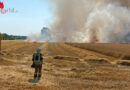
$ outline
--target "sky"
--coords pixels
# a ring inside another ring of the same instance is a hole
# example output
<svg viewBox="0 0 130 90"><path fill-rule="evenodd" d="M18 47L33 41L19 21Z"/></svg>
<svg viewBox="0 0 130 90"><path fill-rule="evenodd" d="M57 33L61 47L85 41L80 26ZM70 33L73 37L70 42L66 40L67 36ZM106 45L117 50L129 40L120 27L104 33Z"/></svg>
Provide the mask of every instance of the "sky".
<svg viewBox="0 0 130 90"><path fill-rule="evenodd" d="M40 32L43 27L49 27L49 25L53 20L53 14L51 8L50 8L52 4L51 3L44 0L0 0L1 1L3 2L5 7L4 8L4 9L9 10L9 8L12 9L14 8L15 11L19 11L16 13L8 12L5 14L1 14L0 12L0 31L1 33L5 33L15 35L26 35L26 36L30 34L31 33L35 33Z"/></svg>

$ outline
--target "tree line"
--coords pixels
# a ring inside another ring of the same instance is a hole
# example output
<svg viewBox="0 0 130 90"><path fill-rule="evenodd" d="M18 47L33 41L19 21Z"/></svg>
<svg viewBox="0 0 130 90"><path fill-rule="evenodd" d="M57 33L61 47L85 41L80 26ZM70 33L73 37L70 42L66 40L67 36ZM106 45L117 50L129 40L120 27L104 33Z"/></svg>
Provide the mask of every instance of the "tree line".
<svg viewBox="0 0 130 90"><path fill-rule="evenodd" d="M24 40L28 37L26 36L21 36L11 35L5 34L7 33L2 33L1 35L1 39L4 40Z"/></svg>

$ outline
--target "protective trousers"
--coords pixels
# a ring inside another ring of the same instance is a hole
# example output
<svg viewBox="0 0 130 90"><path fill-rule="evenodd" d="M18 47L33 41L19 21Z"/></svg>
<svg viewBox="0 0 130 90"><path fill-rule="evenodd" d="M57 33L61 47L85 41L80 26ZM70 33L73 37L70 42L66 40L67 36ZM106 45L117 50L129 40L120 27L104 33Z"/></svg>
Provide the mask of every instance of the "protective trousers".
<svg viewBox="0 0 130 90"><path fill-rule="evenodd" d="M41 73L42 68L42 64L39 64L35 63L35 69L34 78L41 78L42 72Z"/></svg>

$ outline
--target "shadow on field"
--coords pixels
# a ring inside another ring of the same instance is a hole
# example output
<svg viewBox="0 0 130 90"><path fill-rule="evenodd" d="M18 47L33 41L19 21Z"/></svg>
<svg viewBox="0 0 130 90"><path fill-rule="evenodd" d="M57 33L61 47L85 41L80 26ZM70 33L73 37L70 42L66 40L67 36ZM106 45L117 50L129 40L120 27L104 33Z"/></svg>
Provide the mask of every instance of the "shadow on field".
<svg viewBox="0 0 130 90"><path fill-rule="evenodd" d="M40 81L37 79L29 79L28 82L33 83L38 83Z"/></svg>

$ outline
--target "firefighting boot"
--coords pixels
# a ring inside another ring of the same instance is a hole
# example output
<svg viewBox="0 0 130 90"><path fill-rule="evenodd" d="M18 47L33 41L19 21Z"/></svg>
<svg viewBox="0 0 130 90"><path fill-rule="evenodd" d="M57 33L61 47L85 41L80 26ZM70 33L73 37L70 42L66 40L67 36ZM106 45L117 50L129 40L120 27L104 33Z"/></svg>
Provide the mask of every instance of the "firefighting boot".
<svg viewBox="0 0 130 90"><path fill-rule="evenodd" d="M41 73L39 73L38 75L38 79L39 81L41 77Z"/></svg>
<svg viewBox="0 0 130 90"><path fill-rule="evenodd" d="M38 78L37 77L37 73L34 74L34 79Z"/></svg>

